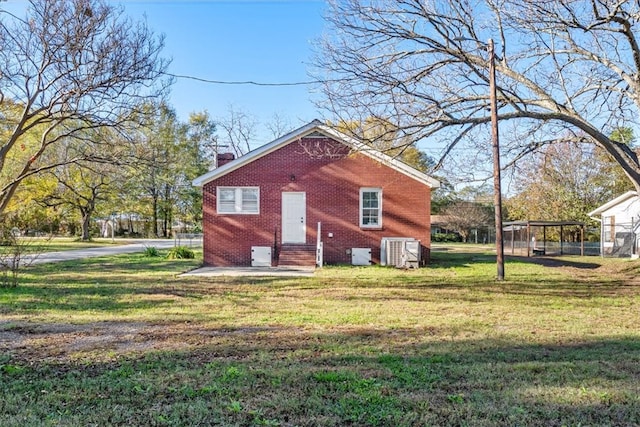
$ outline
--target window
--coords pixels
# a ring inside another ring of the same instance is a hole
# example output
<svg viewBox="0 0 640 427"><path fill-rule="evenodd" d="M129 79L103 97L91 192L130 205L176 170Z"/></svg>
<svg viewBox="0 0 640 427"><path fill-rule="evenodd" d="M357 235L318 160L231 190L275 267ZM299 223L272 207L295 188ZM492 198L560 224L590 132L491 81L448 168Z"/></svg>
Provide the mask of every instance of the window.
<svg viewBox="0 0 640 427"><path fill-rule="evenodd" d="M613 242L615 237L615 216L610 216L608 217L603 217L603 230L604 234L603 239L604 242Z"/></svg>
<svg viewBox="0 0 640 427"><path fill-rule="evenodd" d="M382 225L382 190L378 188L361 188L360 193L360 226L367 228L380 228Z"/></svg>
<svg viewBox="0 0 640 427"><path fill-rule="evenodd" d="M259 187L217 187L217 212L224 214L259 214Z"/></svg>

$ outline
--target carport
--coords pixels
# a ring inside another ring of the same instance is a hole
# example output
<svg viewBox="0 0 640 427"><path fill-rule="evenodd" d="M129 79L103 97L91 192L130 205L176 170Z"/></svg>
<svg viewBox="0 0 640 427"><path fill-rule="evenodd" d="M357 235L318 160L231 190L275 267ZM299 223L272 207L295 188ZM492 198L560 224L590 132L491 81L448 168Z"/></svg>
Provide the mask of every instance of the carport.
<svg viewBox="0 0 640 427"><path fill-rule="evenodd" d="M533 255L560 255L571 254L584 256L584 233L585 223L577 221L555 221L528 220L520 221L503 222L505 250L510 246L512 255L525 255L529 257Z"/></svg>

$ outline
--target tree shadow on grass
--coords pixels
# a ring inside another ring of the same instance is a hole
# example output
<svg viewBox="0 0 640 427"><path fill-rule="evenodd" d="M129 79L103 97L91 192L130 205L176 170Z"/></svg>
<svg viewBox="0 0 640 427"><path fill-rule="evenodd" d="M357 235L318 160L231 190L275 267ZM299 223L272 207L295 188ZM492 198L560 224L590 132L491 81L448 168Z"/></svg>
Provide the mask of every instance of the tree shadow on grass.
<svg viewBox="0 0 640 427"><path fill-rule="evenodd" d="M64 406L70 416L84 416L84 423L100 424L117 419L117 413L128 414L130 424L155 424L159 413L174 424L263 425L270 419L272 425L347 425L358 426L463 425L491 426L496 425L601 425L632 426L640 422L640 340L637 336L610 337L551 344L494 339L478 340L447 340L442 337L453 332L442 329L379 329L357 328L339 331L313 331L296 328L175 328L168 323L164 329L165 344L150 350L136 351L104 360L91 354L76 360L31 361L16 355L5 357L4 366L13 366L0 394L7 399L18 390L23 394L33 387L30 400L21 407L25 414L47 415ZM0 411L0 422L10 416L10 412Z"/></svg>
<svg viewBox="0 0 640 427"><path fill-rule="evenodd" d="M430 262L425 268L437 269L446 268L453 268L468 267L472 264L491 264L496 262L495 255L488 253L468 252L431 252Z"/></svg>
<svg viewBox="0 0 640 427"><path fill-rule="evenodd" d="M468 267L472 264L496 264L496 255L489 253L466 252L448 253L432 253L431 262L426 268L451 268ZM558 257L540 256L530 257L511 255L505 255L505 262L510 263L514 262L532 264L548 267L569 267L581 269L596 269L602 266L600 263L583 261L585 257L576 257L576 259L567 259L567 257Z"/></svg>
<svg viewBox="0 0 640 427"><path fill-rule="evenodd" d="M566 257L560 258L544 256L529 257L517 256L510 256L507 258L511 261L540 265L547 267L567 267L591 270L600 268L601 264L594 262L589 262L567 259ZM583 257L579 258L583 260Z"/></svg>

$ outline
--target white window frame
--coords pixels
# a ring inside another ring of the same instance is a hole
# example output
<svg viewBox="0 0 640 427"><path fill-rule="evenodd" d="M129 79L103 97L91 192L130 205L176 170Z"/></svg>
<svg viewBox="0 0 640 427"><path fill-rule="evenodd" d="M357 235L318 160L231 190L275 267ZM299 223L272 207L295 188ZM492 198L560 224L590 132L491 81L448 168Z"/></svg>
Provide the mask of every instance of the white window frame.
<svg viewBox="0 0 640 427"><path fill-rule="evenodd" d="M361 228L366 228L377 229L382 228L382 212L383 194L381 188L373 187L364 187L360 188L359 207L359 224ZM373 193L377 193L378 205L377 210L378 224L364 224L364 209L372 209L370 208L364 208L364 193Z"/></svg>
<svg viewBox="0 0 640 427"><path fill-rule="evenodd" d="M615 215L608 216L604 216L602 219L602 227L603 233L602 242L614 242L615 238L616 230L615 219Z"/></svg>
<svg viewBox="0 0 640 427"><path fill-rule="evenodd" d="M223 215L255 215L260 213L260 187L241 187L219 186L216 191L217 213ZM221 199L220 195L222 190L234 190L234 211L221 209ZM256 208L253 210L248 210L246 206L243 205L243 190L255 190L257 193L257 199Z"/></svg>

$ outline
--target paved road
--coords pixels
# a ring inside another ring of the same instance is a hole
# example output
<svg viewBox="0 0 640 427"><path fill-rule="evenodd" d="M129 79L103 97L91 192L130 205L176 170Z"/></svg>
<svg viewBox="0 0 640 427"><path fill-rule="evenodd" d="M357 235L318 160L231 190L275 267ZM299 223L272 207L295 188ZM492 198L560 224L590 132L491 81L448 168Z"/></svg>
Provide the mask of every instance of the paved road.
<svg viewBox="0 0 640 427"><path fill-rule="evenodd" d="M96 257L128 253L134 253L144 251L146 247L155 247L158 249L164 249L174 247L174 239L141 239L133 243L124 245L99 247L65 251L55 252L47 252L31 257L24 257L24 264L36 264L57 262ZM192 246L198 246L202 243L194 240Z"/></svg>

